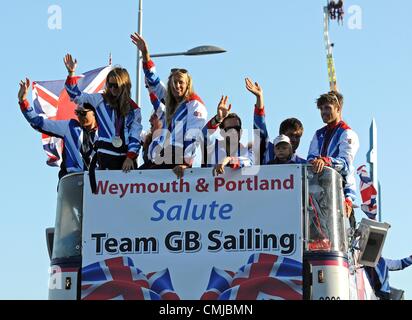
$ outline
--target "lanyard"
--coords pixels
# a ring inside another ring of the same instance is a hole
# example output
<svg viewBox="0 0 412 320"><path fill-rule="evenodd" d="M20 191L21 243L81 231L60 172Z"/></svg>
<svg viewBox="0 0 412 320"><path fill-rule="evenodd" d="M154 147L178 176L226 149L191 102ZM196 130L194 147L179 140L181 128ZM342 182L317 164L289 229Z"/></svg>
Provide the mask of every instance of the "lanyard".
<svg viewBox="0 0 412 320"><path fill-rule="evenodd" d="M123 117L118 115L118 111L116 109L115 112L115 136L120 136L120 132L123 122Z"/></svg>

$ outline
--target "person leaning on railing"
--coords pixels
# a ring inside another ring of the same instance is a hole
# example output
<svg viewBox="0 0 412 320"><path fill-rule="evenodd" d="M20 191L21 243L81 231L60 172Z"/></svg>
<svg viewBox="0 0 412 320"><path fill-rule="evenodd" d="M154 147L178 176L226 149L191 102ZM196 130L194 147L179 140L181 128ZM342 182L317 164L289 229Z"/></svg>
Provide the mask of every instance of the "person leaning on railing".
<svg viewBox="0 0 412 320"><path fill-rule="evenodd" d="M343 186L345 199L345 213L348 218L352 216L353 204L356 198L356 184L354 168L353 164L355 156L359 148L359 140L357 134L344 122L342 118L343 96L334 90L320 96L316 102L323 122L327 125L316 131L310 145L308 157L308 162L312 164L314 173L321 173L326 165L338 171L342 175L344 182Z"/></svg>
<svg viewBox="0 0 412 320"><path fill-rule="evenodd" d="M224 174L226 166L235 169L252 166L254 162L254 154L252 150L242 144L240 141L242 133L242 122L240 117L235 113L231 113L232 104L228 104L228 96L222 96L218 104L216 115L210 119L203 129L203 134L206 145L204 149L203 160L203 166L214 166L213 171L213 175ZM215 132L219 130L220 136Z"/></svg>

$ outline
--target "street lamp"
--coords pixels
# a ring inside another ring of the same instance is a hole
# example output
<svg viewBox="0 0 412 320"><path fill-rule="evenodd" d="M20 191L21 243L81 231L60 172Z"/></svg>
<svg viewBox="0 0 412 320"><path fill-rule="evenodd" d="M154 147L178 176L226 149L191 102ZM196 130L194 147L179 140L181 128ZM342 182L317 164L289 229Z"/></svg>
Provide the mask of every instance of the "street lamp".
<svg viewBox="0 0 412 320"><path fill-rule="evenodd" d="M163 57L176 56L193 56L206 55L217 54L226 52L226 50L222 48L216 46L210 45L204 45L202 46L198 46L188 50L184 52L166 53L156 54L151 54L150 57L153 58ZM140 59L143 59L139 51L138 62L136 84L136 102L140 107L140 80L141 66Z"/></svg>
<svg viewBox="0 0 412 320"><path fill-rule="evenodd" d="M225 52L227 51L223 49L215 46L206 45L200 46L190 49L185 52L172 53L156 54L150 56L154 58L158 57L175 56L181 55L190 56L216 54ZM136 102L140 107L140 87L142 67L140 61L143 58L139 49L137 49L137 64L136 87ZM142 30L143 8L143 0L139 0L138 7L138 33L142 36Z"/></svg>
<svg viewBox="0 0 412 320"><path fill-rule="evenodd" d="M190 56L205 55L222 53L226 52L226 50L216 46L206 45L202 45L204 46L199 46L188 50L185 52L170 53L158 54L151 54L150 56L155 58L158 57L177 56L181 55Z"/></svg>

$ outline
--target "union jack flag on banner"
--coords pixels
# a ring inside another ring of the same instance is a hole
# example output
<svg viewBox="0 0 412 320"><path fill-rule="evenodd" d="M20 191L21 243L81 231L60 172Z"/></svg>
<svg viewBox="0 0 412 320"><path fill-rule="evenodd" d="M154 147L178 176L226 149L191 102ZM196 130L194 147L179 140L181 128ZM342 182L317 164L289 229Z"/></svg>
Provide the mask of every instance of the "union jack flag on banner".
<svg viewBox="0 0 412 320"><path fill-rule="evenodd" d="M368 173L365 165L361 165L357 170L360 180L360 190L362 201L361 210L371 219L376 220L377 210L377 192L373 184L373 182Z"/></svg>
<svg viewBox="0 0 412 320"><path fill-rule="evenodd" d="M251 255L246 265L243 266L236 272L221 270L215 267L212 270L208 286L205 293L202 295L201 300L301 300L303 295L302 290L303 283L302 278L302 263L296 260L275 255L259 253Z"/></svg>
<svg viewBox="0 0 412 320"><path fill-rule="evenodd" d="M135 267L131 258L125 257L117 257L94 263L82 268L81 296L82 300L181 300L175 292L168 269L157 272L152 272L146 275L139 269Z"/></svg>
<svg viewBox="0 0 412 320"><path fill-rule="evenodd" d="M39 81L33 82L32 93L33 104L36 112L45 118L53 120L60 120L77 119L74 114L74 110L76 106L70 99L64 87L65 80L57 80L53 81ZM89 93L96 93L101 92L105 84L106 77L111 69L111 66L104 67L89 71L79 76L79 80L78 85L80 90ZM47 164L51 166L55 166L59 167L62 161L63 141L59 138L50 136L42 132L42 144L47 156Z"/></svg>

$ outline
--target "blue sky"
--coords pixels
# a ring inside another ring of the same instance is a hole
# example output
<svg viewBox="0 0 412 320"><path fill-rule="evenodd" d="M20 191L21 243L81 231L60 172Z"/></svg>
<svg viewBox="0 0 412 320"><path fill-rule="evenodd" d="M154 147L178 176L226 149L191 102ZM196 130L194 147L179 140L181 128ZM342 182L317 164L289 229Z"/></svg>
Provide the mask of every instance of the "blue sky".
<svg viewBox="0 0 412 320"><path fill-rule="evenodd" d="M33 80L63 79L67 74L61 59L69 51L79 60L79 73L107 64L109 52L113 54L113 62L126 67L135 80L136 50L129 40L129 34L137 29L137 1L124 0L120 2L94 0L78 2L64 0L48 1L17 0L6 4L0 14L3 46L0 55L3 64L1 77L4 118L0 131L3 138L1 164L3 171L0 187L0 240L2 244L0 282L0 299L46 299L49 263L45 241L44 228L54 225L56 199L57 169L46 166L39 135L24 121L17 104L18 81L26 76ZM244 1L226 0L193 1L189 0L161 1L144 1L143 33L152 53L183 51L199 45L212 44L226 48L227 53L213 56L160 58L156 61L160 75L164 78L172 67L185 67L193 76L195 89L205 102L212 116L222 93L228 95L235 111L242 116L246 127L252 127L254 97L244 88L244 77L249 76L264 88L267 119L270 135L274 137L280 122L287 117L295 116L302 120L305 130L298 152L305 157L312 136L322 123L314 102L318 95L328 90L323 34L322 0L271 1L267 0ZM378 143L379 177L382 187L383 219L391 225L383 253L388 258L402 258L412 254L412 239L410 235L412 216L405 201L410 197L412 175L407 162L412 157L409 126L406 120L412 118L412 110L409 96L412 89L411 41L412 29L409 21L412 4L408 1L396 0L384 3L370 0L346 0L347 6L358 5L362 11L362 29L351 29L348 25L349 13L343 26L331 25L331 36L336 45L334 50L339 88L345 96L344 118L359 135L361 146L355 162L356 167L365 163L369 144L369 128L371 119L375 117L378 127ZM412 298L412 268L391 273L391 285L405 289L407 298ZM58 5L62 11L62 28L53 30L48 27L50 15L47 11L51 5ZM143 123L146 128L151 107L143 89Z"/></svg>

